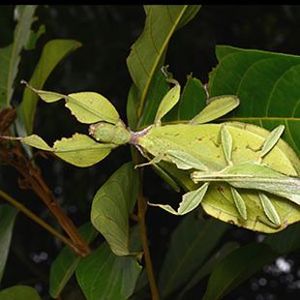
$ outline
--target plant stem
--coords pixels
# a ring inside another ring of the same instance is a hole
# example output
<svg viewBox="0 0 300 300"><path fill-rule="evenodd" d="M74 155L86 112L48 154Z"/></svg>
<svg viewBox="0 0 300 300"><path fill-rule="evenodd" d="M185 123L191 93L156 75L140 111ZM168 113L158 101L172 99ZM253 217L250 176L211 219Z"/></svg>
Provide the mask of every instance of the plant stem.
<svg viewBox="0 0 300 300"><path fill-rule="evenodd" d="M152 296L152 300L158 300L160 299L155 277L151 258L150 253L147 236L147 230L145 221L145 217L147 206L147 204L142 194L139 194L137 199L138 205L138 214L140 233L143 249L145 261L147 275L148 277L150 288Z"/></svg>
<svg viewBox="0 0 300 300"><path fill-rule="evenodd" d="M139 189L137 201L138 211L137 215L138 219L140 234L143 250L145 262L145 266L149 283L150 288L152 297L152 300L159 300L160 298L155 276L148 243L147 233L147 229L145 219L147 208L147 203L143 195L143 170L139 168L138 172L140 185L139 184ZM134 147L132 150L132 155L133 161L135 165L141 163L139 154Z"/></svg>
<svg viewBox="0 0 300 300"><path fill-rule="evenodd" d="M91 250L90 250L89 246L80 235L76 227L72 221L58 204L57 201L52 192L44 180L38 167L24 155L23 151L19 143L13 143L13 146L0 148L0 160L13 167L23 176L22 183L24 189L32 189L48 208L51 213L55 216L60 225L67 234L72 242L73 245L76 249L76 253L83 257L89 254Z"/></svg>
<svg viewBox="0 0 300 300"><path fill-rule="evenodd" d="M71 240L67 238L61 234L51 226L27 208L22 204L1 190L0 191L0 197L15 207L23 213L29 218L38 224L54 236L60 240L65 244L71 248L71 249L79 254L77 249L76 247Z"/></svg>

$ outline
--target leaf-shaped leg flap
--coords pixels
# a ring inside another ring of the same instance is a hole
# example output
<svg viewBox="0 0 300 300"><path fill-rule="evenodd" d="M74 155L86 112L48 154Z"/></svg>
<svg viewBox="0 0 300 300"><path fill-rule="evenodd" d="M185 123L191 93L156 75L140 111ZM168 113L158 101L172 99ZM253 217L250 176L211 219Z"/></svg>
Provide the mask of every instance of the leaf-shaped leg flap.
<svg viewBox="0 0 300 300"><path fill-rule="evenodd" d="M241 217L245 220L247 220L247 209L245 203L245 202L240 194L235 188L231 187L231 194L232 194L235 205Z"/></svg>
<svg viewBox="0 0 300 300"><path fill-rule="evenodd" d="M263 193L259 193L259 197L261 201L262 206L266 216L272 223L278 227L282 226L281 225L281 222L280 217L274 206L268 196Z"/></svg>
<svg viewBox="0 0 300 300"><path fill-rule="evenodd" d="M276 144L279 140L285 128L285 126L284 125L280 125L277 127L271 132L270 133L265 140L261 150L260 157L261 158L262 158L271 151Z"/></svg>
<svg viewBox="0 0 300 300"><path fill-rule="evenodd" d="M161 208L167 211L172 214L177 215L184 215L198 207L201 202L203 199L207 191L209 184L210 183L204 183L201 187L194 191L189 192L183 195L183 199L181 203L180 202L179 207L177 211L173 209L170 205L157 204L149 203L148 204L152 206L156 206Z"/></svg>
<svg viewBox="0 0 300 300"><path fill-rule="evenodd" d="M211 98L210 101L205 108L190 121L191 124L201 124L209 122L219 118L220 117L228 113L234 109L239 105L239 98L233 95L228 95L224 96L219 96Z"/></svg>

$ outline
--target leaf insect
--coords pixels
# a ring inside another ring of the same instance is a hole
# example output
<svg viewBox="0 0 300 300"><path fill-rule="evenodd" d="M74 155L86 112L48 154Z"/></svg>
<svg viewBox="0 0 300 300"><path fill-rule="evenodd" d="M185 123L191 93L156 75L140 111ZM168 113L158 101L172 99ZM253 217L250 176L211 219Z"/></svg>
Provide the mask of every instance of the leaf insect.
<svg viewBox="0 0 300 300"><path fill-rule="evenodd" d="M104 159L114 148L128 143L136 147L148 161L135 167L148 165L165 166L161 169L176 177L180 176L182 185L189 191L184 194L177 210L168 205L160 204L149 204L161 208L175 215L183 215L201 205L207 213L226 222L234 221L243 227L264 232L272 232L283 229L282 224L289 224L300 220L300 181L299 177L300 161L292 149L280 138L284 129L283 125L278 126L271 133L256 125L234 122L215 124L210 122L230 112L239 105L239 98L233 95L224 95L211 98L206 107L189 121L180 121L176 124L161 124L161 119L180 101L180 84L172 78L167 78L170 83L174 85L165 96L159 105L153 124L135 133L125 126L112 104L99 93L84 92L66 95L35 89L26 85L46 102L65 100L67 106L78 121L89 125L89 135L76 134L72 137L58 141L51 147L39 137L35 135L19 138L23 143L46 151L50 151L69 163L82 167L90 166ZM218 188L222 183L222 189Z"/></svg>

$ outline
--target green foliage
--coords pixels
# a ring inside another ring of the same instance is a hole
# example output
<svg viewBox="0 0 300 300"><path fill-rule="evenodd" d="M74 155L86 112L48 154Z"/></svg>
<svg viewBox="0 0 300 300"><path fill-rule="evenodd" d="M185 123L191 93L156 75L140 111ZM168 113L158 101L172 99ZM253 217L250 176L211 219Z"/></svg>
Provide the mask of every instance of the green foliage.
<svg viewBox="0 0 300 300"><path fill-rule="evenodd" d="M228 228L228 225L214 220L205 221L200 219L194 214L190 214L185 217L173 232L167 253L160 271L159 281L163 297L164 298L177 290L188 282L188 280L194 273L198 269L203 265L213 249L217 246L219 240L224 234Z"/></svg>
<svg viewBox="0 0 300 300"><path fill-rule="evenodd" d="M133 167L132 162L125 164L117 170L97 192L94 198L91 210L91 221L94 226L106 239L113 253L120 256L130 255L132 250L130 249L129 222L128 218L134 207L137 196L137 193L139 185L139 179L136 172Z"/></svg>
<svg viewBox="0 0 300 300"><path fill-rule="evenodd" d="M14 208L7 205L1 205L0 208L0 254L1 252L0 259L0 282L1 282L3 275L10 247L10 246L14 224L17 212Z"/></svg>
<svg viewBox="0 0 300 300"><path fill-rule="evenodd" d="M176 31L191 21L199 10L200 6L177 5L145 6L146 19L143 32L131 48L127 64L133 83L129 91L127 102L127 117L130 128L140 130L135 132L126 127L112 103L102 95L94 92L79 92L66 95L60 93L42 90L46 80L61 60L82 44L73 40L52 40L46 43L20 104L16 124L19 137L1 137L11 148L17 139L28 146L51 152L63 160L78 167L89 167L104 159L114 148L127 143L131 145L132 160L119 167L97 191L92 202L89 222L78 230L88 244L94 241L99 232L105 240L96 240L89 255L83 259L65 246L51 265L49 291L51 297L58 298L74 273L80 288L87 300L110 299L142 299L142 294L149 298L148 284L154 299L154 280L150 274L145 223L146 200L144 204L142 171L134 169L138 166L152 165L161 177L178 191L180 185L186 191L176 211L171 205L148 202L151 206L158 206L175 215L187 214L171 234L169 246L161 259L161 267L154 270L162 300L171 297L182 299L198 284L204 284L204 278L210 275L203 300L220 299L277 257L299 249L299 224L290 225L300 220L300 178L298 111L300 57L257 50L247 50L226 46L217 46L218 66L209 74L208 93L199 79L189 75L182 92L178 82L165 76L161 70L166 60L169 43ZM17 7L20 13L13 44L0 50L0 109L10 105L22 49L32 49L43 30L42 25L36 33L30 30L36 6ZM37 107L38 97L50 104L61 100L79 122L88 125L89 136L81 133L55 141L52 147L36 134L32 134ZM0 280L6 263L16 211L3 204L0 208ZM229 226L228 222L247 229L271 233L262 243L251 243L240 247L236 242L220 243ZM0 292L0 299L41 299L35 290L25 286L14 286ZM149 161L143 164L137 150ZM144 254L147 272L140 263ZM203 211L215 218L202 218ZM280 138L285 124L286 130L283 137L289 144ZM279 125L271 133L261 127L272 128ZM139 222L137 226L132 226L131 218ZM134 210L138 199L137 216ZM150 227L153 220L146 220ZM176 85L170 89L169 82ZM238 121L260 125L240 123L233 121Z"/></svg>
<svg viewBox="0 0 300 300"><path fill-rule="evenodd" d="M147 96L156 71L160 69L163 64L170 39L176 30L186 24L196 15L200 8L200 6L177 5L176 6L168 5L162 6L157 5L153 6L145 6L146 19L144 31L135 43L131 47L131 51L127 61L128 68L133 81L137 89L138 100L136 102L136 111L138 118L142 115Z"/></svg>
<svg viewBox="0 0 300 300"><path fill-rule="evenodd" d="M49 293L53 298L57 298L75 271L82 258L71 251L69 247L65 246L56 258L51 265L49 283ZM80 227L79 231L82 237L89 243L90 243L95 239L98 234L96 230L92 226L90 223L86 223L86 224Z"/></svg>
<svg viewBox="0 0 300 300"><path fill-rule="evenodd" d="M299 133L299 109L297 105L299 97L300 56L276 53L264 51L241 49L229 46L217 46L216 53L219 62L217 66L210 75L209 86L209 92L211 96L227 94L234 94L239 97L241 104L237 110L235 110L232 120L253 123L264 127L270 129L280 124L284 124L286 128L283 138L292 146L298 155L300 147Z"/></svg>
<svg viewBox="0 0 300 300"><path fill-rule="evenodd" d="M265 265L271 262L279 256L299 249L300 247L298 236L299 236L300 228L299 224L292 225L284 231L267 237L263 243L251 243L245 246L239 248L232 252L226 257L214 268L209 280L206 292L203 299L207 300L214 299L221 299L232 290L259 270Z"/></svg>
<svg viewBox="0 0 300 300"><path fill-rule="evenodd" d="M57 39L47 42L43 49L41 56L37 64L33 74L29 82L29 84L33 86L37 89L41 89L47 79L54 69L62 59L66 57L69 53L75 50L82 45L78 41L72 40ZM32 132L35 113L38 99L38 95L29 90L25 88L22 101L19 107L19 117L24 125L26 130L27 134L31 134Z"/></svg>
<svg viewBox="0 0 300 300"><path fill-rule="evenodd" d="M37 292L34 288L28 286L22 285L17 285L12 287L4 289L5 290L0 291L0 300L41 300L41 299Z"/></svg>
<svg viewBox="0 0 300 300"><path fill-rule="evenodd" d="M15 29L14 36L14 42L10 45L5 48L0 49L0 62L1 66L0 71L0 109L10 106L10 102L12 98L14 90L14 82L17 75L19 65L20 61L20 54L23 48L27 45L30 34L30 29L34 18L33 18L37 5L27 5L25 6L17 6L15 9L15 13L17 17L17 25Z"/></svg>
<svg viewBox="0 0 300 300"><path fill-rule="evenodd" d="M111 252L107 243L103 243L100 247L89 256L81 261L76 271L77 280L87 300L99 300L104 299L119 300L128 299L134 290L136 281L141 270L141 268L134 258L130 257L118 257Z"/></svg>

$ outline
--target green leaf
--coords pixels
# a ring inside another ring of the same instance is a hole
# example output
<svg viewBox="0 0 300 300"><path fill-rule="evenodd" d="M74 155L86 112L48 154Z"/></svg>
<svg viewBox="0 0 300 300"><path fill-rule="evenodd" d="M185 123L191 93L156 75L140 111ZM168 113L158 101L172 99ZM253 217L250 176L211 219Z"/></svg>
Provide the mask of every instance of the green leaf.
<svg viewBox="0 0 300 300"><path fill-rule="evenodd" d="M209 86L209 91L211 96L230 94L237 95L240 100L240 105L234 112L230 120L234 120L253 123L264 127L268 129L272 129L281 124L285 125L286 129L282 138L294 148L298 155L300 154L300 137L298 133L300 129L299 107L298 104L300 97L300 56L291 55L255 50L242 49L226 46L218 46L216 52L219 60L219 64L210 75Z"/></svg>
<svg viewBox="0 0 300 300"><path fill-rule="evenodd" d="M145 7L146 19L144 30L136 42L132 45L130 54L127 60L128 69L135 85L137 86L139 94L139 104L137 116L141 116L143 111L147 94L148 94L150 85L156 70L158 70L163 65L165 56L169 41L177 28L184 25L193 18L200 8L200 6L176 5L154 5Z"/></svg>
<svg viewBox="0 0 300 300"><path fill-rule="evenodd" d="M203 300L220 299L224 297L224 296L258 271L265 265L274 261L277 257L300 249L300 242L299 238L300 232L300 222L289 227L283 231L267 236L263 243L258 244L254 243L249 244L234 251L227 256L215 267L209 279L208 286Z"/></svg>
<svg viewBox="0 0 300 300"><path fill-rule="evenodd" d="M200 80L192 76L188 76L187 81L182 93L179 103L178 108L177 119L182 120L190 120L201 111L205 107L206 103L206 98L207 98L205 90Z"/></svg>
<svg viewBox="0 0 300 300"><path fill-rule="evenodd" d="M15 220L17 212L14 208L8 205L1 205L0 208L0 254L1 252L0 259L0 282L1 282L3 275L9 251L12 235Z"/></svg>
<svg viewBox="0 0 300 300"><path fill-rule="evenodd" d="M239 244L235 242L228 242L223 245L217 252L210 256L208 260L206 260L202 266L196 271L184 287L180 294L179 300L180 299L184 299L185 297L185 293L195 286L196 285L205 277L210 274L215 267L228 255L239 247Z"/></svg>
<svg viewBox="0 0 300 300"><path fill-rule="evenodd" d="M129 91L127 99L126 113L128 122L128 126L132 129L136 129L137 127L138 119L137 114L138 96L138 92L136 87L132 84Z"/></svg>
<svg viewBox="0 0 300 300"><path fill-rule="evenodd" d="M107 243L103 243L97 250L87 257L82 260L81 261L76 271L77 280L87 300L99 300L103 299L116 300L123 300L128 299L133 292L136 284L137 279L141 271L141 267L133 257L118 257L112 253Z"/></svg>
<svg viewBox="0 0 300 300"><path fill-rule="evenodd" d="M14 88L14 81L17 75L19 63L20 63L20 54L22 50L26 45L28 41L30 34L30 30L32 23L34 20L33 18L37 5L26 5L22 6L16 6L17 23L14 34L14 40L13 44L7 47L0 50L0 66L1 64L0 73L0 109L9 106L13 94Z"/></svg>
<svg viewBox="0 0 300 300"><path fill-rule="evenodd" d="M142 127L153 124L158 108L163 98L169 90L169 85L166 80L166 78L163 74L160 69L154 73L153 78L150 84L149 90L146 97L144 111L138 122L138 127ZM135 112L137 112L137 108L139 103L137 87L136 90L136 107Z"/></svg>
<svg viewBox="0 0 300 300"><path fill-rule="evenodd" d="M30 146L47 151L53 152L57 156L63 160L69 163L79 167L88 167L97 163L105 158L111 151L117 145L111 144L104 144L98 143L92 139L88 136L83 134L76 133L70 138L62 138L61 140L57 140L51 148L43 139L36 135L32 135L22 138L21 137L21 142Z"/></svg>
<svg viewBox="0 0 300 300"><path fill-rule="evenodd" d="M279 254L282 255L300 249L300 242L299 238L300 234L300 224L299 222L296 224L294 224L283 231L270 235L267 236L263 242L264 243L268 245L275 251Z"/></svg>
<svg viewBox="0 0 300 300"><path fill-rule="evenodd" d="M203 298L203 300L215 300L222 299L225 295L259 270L266 264L272 262L277 257L277 253L272 251L272 249L266 245L251 243L232 252L215 267L209 279L207 289Z"/></svg>
<svg viewBox="0 0 300 300"><path fill-rule="evenodd" d="M114 254L122 256L131 254L129 243L129 221L128 219L129 215L132 211L136 201L138 188L139 183L137 173L134 169L133 164L130 162L125 164L116 171L97 192L93 200L91 211L91 221L94 226L106 239Z"/></svg>
<svg viewBox="0 0 300 300"><path fill-rule="evenodd" d="M172 235L168 251L159 275L159 285L164 298L174 292L187 282L191 275L203 264L217 244L220 238L228 228L228 225L211 219L207 221L201 220L194 214L190 214L184 218L175 230Z"/></svg>
<svg viewBox="0 0 300 300"><path fill-rule="evenodd" d="M69 247L65 246L56 258L51 265L50 273L49 286L49 293L53 298L57 298L71 277L74 273L78 265L82 258L74 253ZM97 233L90 223L87 223L79 228L80 235L84 238L87 243L91 243L96 237Z"/></svg>
<svg viewBox="0 0 300 300"><path fill-rule="evenodd" d="M0 300L41 300L41 299L37 291L33 288L29 286L21 285L17 285L5 289L1 291L0 292Z"/></svg>
<svg viewBox="0 0 300 300"><path fill-rule="evenodd" d="M41 89L49 76L60 61L64 59L67 55L81 46L81 43L74 40L61 39L52 40L47 42L43 49L41 56L39 60L32 76L29 82L29 84L37 89ZM20 106L18 115L22 120L24 124L27 134L31 134L32 132L33 125L37 102L38 100L38 95L29 89L25 89L24 92L22 101Z"/></svg>

